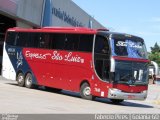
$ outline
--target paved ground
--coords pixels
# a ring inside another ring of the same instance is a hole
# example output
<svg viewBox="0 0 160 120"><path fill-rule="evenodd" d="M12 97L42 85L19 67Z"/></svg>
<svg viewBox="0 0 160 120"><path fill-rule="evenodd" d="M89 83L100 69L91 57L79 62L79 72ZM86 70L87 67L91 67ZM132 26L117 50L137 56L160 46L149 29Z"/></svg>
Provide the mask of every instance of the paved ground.
<svg viewBox="0 0 160 120"><path fill-rule="evenodd" d="M62 93L58 93L48 92L42 89L28 89L24 87L19 87L15 81L5 80L4 78L0 77L0 113L14 113L19 114L19 113L23 114L23 113L27 114L42 113L75 113L73 114L80 113L86 113L84 114L91 113L143 113L160 113L160 86L156 85L149 85L149 87L148 98L144 101L126 101L121 104L117 105L112 104L108 99L96 99L96 101L90 101L81 99L77 93L73 93L65 91L62 91Z"/></svg>

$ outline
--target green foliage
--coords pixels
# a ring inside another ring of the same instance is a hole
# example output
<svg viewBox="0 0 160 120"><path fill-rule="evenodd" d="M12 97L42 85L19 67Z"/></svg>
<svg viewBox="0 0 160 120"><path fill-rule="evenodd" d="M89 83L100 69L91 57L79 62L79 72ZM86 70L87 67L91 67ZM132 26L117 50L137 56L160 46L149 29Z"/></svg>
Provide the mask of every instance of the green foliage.
<svg viewBox="0 0 160 120"><path fill-rule="evenodd" d="M160 47L156 42L154 46L155 47L151 47L151 53L149 53L149 58L152 62L153 61L157 62L160 67Z"/></svg>
<svg viewBox="0 0 160 120"><path fill-rule="evenodd" d="M160 52L160 47L157 43L157 41L154 46L155 47L151 47L151 53L153 53Z"/></svg>

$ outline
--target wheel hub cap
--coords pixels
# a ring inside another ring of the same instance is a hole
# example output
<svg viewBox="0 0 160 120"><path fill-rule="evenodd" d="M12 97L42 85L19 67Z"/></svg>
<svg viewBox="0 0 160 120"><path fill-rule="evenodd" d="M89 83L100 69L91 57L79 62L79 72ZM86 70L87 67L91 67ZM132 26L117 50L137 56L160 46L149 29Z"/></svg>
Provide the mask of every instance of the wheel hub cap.
<svg viewBox="0 0 160 120"><path fill-rule="evenodd" d="M91 94L91 90L90 87L86 87L84 90L84 94L85 96L89 96Z"/></svg>
<svg viewBox="0 0 160 120"><path fill-rule="evenodd" d="M20 84L23 80L23 76L19 76L18 82L19 80Z"/></svg>

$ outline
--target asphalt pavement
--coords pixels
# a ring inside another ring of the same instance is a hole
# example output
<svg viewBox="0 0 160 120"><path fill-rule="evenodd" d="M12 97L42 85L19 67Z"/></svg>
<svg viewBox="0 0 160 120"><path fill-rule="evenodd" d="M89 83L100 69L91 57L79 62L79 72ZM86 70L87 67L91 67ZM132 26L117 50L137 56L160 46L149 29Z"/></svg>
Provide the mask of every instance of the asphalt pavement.
<svg viewBox="0 0 160 120"><path fill-rule="evenodd" d="M66 91L62 91L61 93L56 93L47 91L42 88L34 89L30 89L23 87L18 87L16 81L8 80L4 78L0 77L0 113L29 114L90 114L107 113L105 114L114 113L130 113L128 114L137 113L160 113L160 85L149 85L148 98L144 101L139 101L127 100L120 104L115 105L111 103L109 99L99 98L98 98L94 101L85 100L80 98L79 93L75 93Z"/></svg>

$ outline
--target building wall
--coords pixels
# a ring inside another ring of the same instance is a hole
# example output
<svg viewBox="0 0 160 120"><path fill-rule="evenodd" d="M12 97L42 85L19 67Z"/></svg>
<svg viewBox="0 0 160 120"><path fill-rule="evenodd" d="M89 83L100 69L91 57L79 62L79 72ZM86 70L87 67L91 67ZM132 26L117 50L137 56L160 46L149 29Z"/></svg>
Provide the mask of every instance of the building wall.
<svg viewBox="0 0 160 120"><path fill-rule="evenodd" d="M103 26L99 23L92 17L89 15L77 5L73 2L70 0L52 0L52 11L51 9L52 14L50 15L52 15L51 19L52 19L51 25L54 26L74 26L87 27L100 28L104 28L104 26ZM92 22L92 26L91 24Z"/></svg>
<svg viewBox="0 0 160 120"><path fill-rule="evenodd" d="M31 28L32 28L32 26L28 24L21 21L16 21L16 26L18 27Z"/></svg>
<svg viewBox="0 0 160 120"><path fill-rule="evenodd" d="M103 26L92 17L89 15L71 0L0 0L0 14L10 16L16 20L17 22L17 26L22 27L30 27L51 26L67 26L69 27L74 26L98 28L104 28L104 26Z"/></svg>
<svg viewBox="0 0 160 120"><path fill-rule="evenodd" d="M43 6L44 0L19 0L18 4L17 15L18 17L23 19L29 22L33 22L32 23L37 25L41 25L42 16L43 10Z"/></svg>

